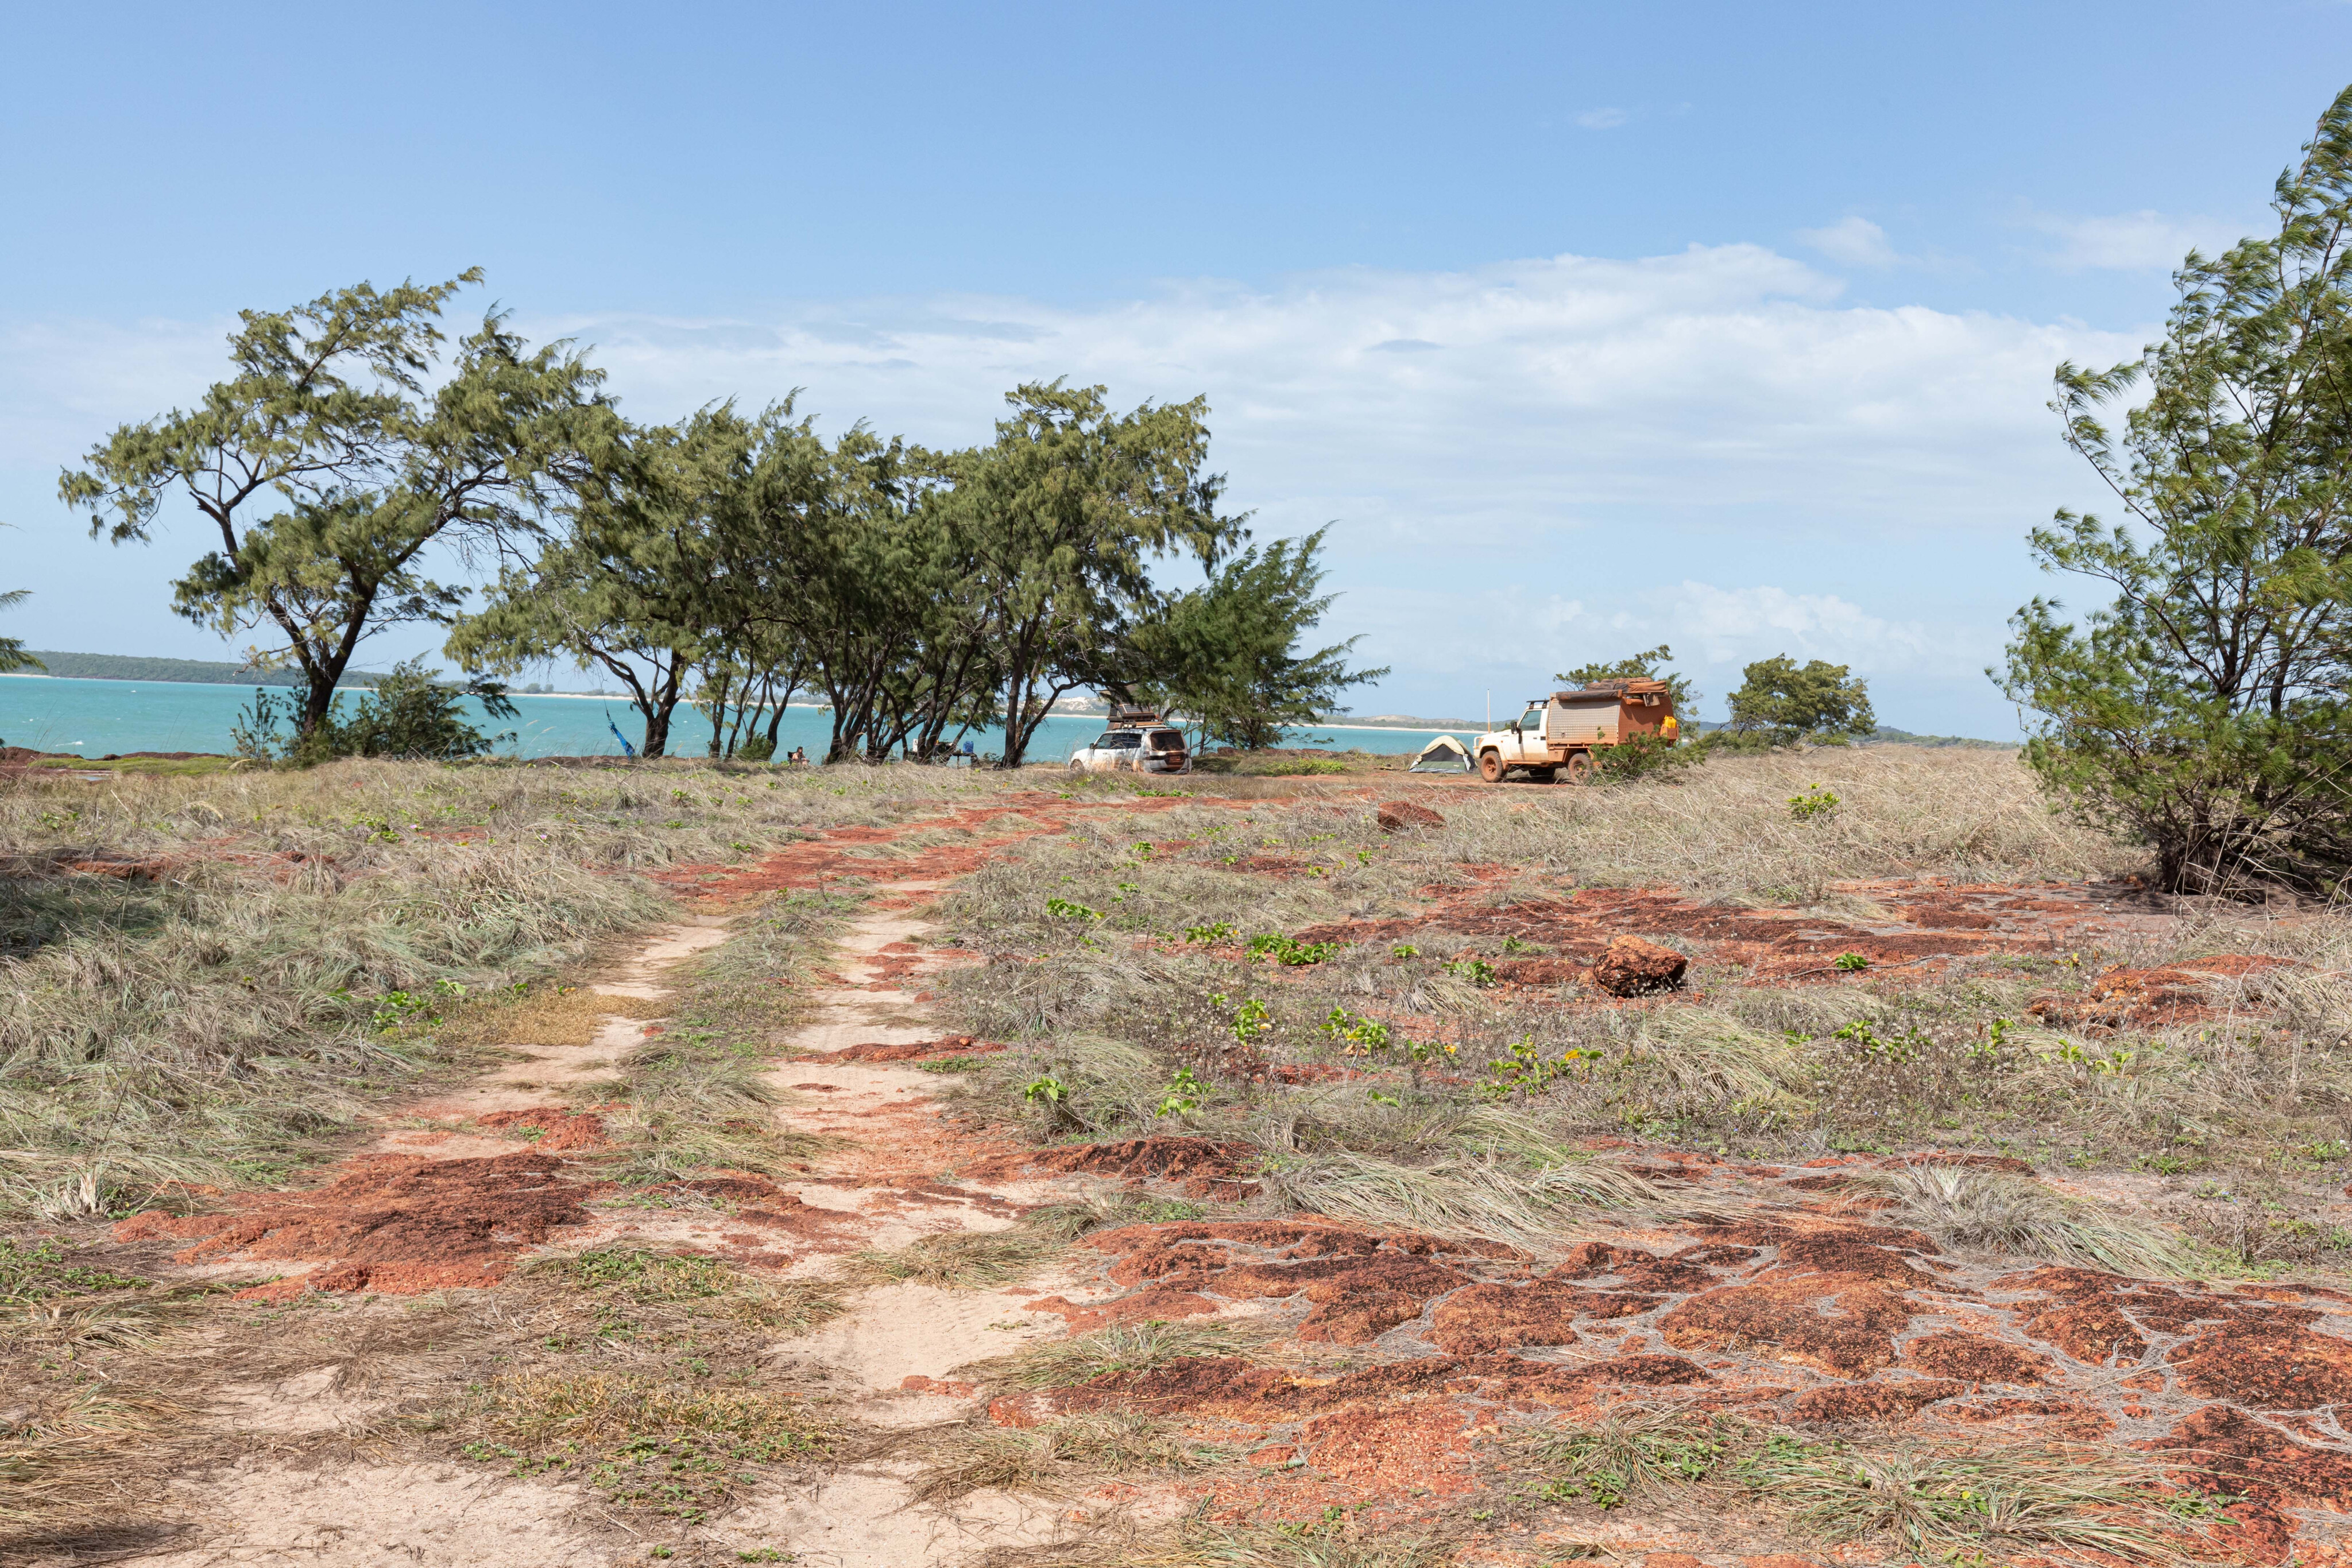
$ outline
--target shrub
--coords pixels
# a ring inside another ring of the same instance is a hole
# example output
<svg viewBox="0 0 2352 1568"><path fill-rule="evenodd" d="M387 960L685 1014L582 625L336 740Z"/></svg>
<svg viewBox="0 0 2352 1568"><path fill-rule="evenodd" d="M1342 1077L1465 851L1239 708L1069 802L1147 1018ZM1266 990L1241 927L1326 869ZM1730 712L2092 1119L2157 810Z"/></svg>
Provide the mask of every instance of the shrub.
<svg viewBox="0 0 2352 1568"><path fill-rule="evenodd" d="M1628 737L1613 747L1599 748L1593 752L1596 777L1604 781L1622 781L1639 778L1676 775L1706 760L1710 747L1703 744L1682 744L1656 736L1638 732Z"/></svg>
<svg viewBox="0 0 2352 1568"><path fill-rule="evenodd" d="M1822 785L1814 784L1801 794L1790 797L1788 802L1791 818L1802 821L1808 821L1831 815L1840 804L1840 798Z"/></svg>
<svg viewBox="0 0 2352 1568"><path fill-rule="evenodd" d="M514 737L512 732L488 737L465 719L462 704L469 696L481 704L486 716L495 721L519 716L499 682L478 678L459 686L438 681L418 659L400 664L347 713L339 695L323 722L311 733L278 734L279 723L296 717L291 699L257 687L253 703L232 725L232 742L241 757L308 765L349 757L436 760L478 756Z"/></svg>

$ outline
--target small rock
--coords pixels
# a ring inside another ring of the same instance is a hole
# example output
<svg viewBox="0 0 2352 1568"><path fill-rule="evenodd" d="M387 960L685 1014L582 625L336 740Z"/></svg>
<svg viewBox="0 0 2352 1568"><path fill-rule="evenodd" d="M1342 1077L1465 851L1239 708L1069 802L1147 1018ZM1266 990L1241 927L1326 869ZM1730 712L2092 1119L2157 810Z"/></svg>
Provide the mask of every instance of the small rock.
<svg viewBox="0 0 2352 1568"><path fill-rule="evenodd" d="M1384 803L1377 809L1376 821L1383 831L1395 832L1410 828L1443 828L1446 820L1434 810L1414 802L1397 800Z"/></svg>
<svg viewBox="0 0 2352 1568"><path fill-rule="evenodd" d="M1607 993L1620 997L1633 997L1680 988L1689 961L1685 955L1635 936L1621 936L1612 940L1591 972L1592 983Z"/></svg>

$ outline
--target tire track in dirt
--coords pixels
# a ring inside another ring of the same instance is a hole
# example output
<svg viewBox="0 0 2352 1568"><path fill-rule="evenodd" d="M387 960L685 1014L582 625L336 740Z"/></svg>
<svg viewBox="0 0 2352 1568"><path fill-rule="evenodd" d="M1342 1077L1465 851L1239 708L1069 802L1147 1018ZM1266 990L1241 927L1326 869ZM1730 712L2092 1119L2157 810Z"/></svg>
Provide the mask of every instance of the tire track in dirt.
<svg viewBox="0 0 2352 1568"><path fill-rule="evenodd" d="M331 1166L319 1185L190 1216L151 1210L118 1224L114 1236L146 1270L183 1281L251 1281L260 1264L276 1276L236 1295L281 1304L309 1293L360 1295L359 1311L432 1290L493 1288L528 1255L616 1246L712 1256L784 1279L832 1277L852 1252L896 1249L928 1233L1006 1228L1028 1208L1082 1191L1079 1178L958 1182L958 1167L1019 1167L1023 1149L960 1134L940 1118L936 1076L884 1058L935 1040L918 987L954 957L914 946L933 926L913 912L991 854L1024 839L1064 830L1079 811L1165 808L1176 800L1078 802L1026 791L1011 802L880 828L836 829L741 868L677 867L662 879L699 908L659 927L588 986L616 1003L582 1044L513 1047L514 1059L467 1083L383 1116L376 1140ZM272 1452L291 1439L364 1424L389 1401L352 1393L335 1367L253 1383L215 1384L202 1416L223 1459L173 1478L160 1531L171 1548L119 1558L163 1568L401 1562L530 1568L639 1559L581 1521L591 1500L580 1487L452 1463L380 1462L326 1468ZM581 1164L605 1145L602 1118L566 1103L663 1027L670 971L727 940L738 907L775 892L831 886L866 882L801 1027L764 1078L780 1092L779 1128L828 1142L794 1181L724 1176L689 1184L718 1202L664 1209L590 1207L612 1188ZM774 1352L793 1383L835 1400L859 1426L902 1430L970 1416L969 1391L944 1375L970 1361L1066 1332L1063 1320L1025 1311L1041 1295L1087 1295L1080 1283L1050 1276L1005 1291L943 1291L908 1282L858 1291L847 1313ZM910 1462L883 1459L835 1470L814 1484L757 1490L725 1519L726 1531L845 1568L952 1561L992 1547L1044 1542L1133 1500L1074 1508L992 1493L946 1511L908 1505ZM856 853L934 831L969 836L894 858ZM191 1383L207 1384L198 1352Z"/></svg>

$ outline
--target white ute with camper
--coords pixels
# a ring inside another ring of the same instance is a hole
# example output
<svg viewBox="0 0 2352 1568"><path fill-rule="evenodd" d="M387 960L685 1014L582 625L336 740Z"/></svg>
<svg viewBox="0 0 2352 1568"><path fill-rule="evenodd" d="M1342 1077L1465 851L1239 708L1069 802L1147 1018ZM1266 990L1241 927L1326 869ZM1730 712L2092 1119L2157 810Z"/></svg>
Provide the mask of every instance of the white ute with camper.
<svg viewBox="0 0 2352 1568"><path fill-rule="evenodd" d="M1113 707L1110 727L1090 745L1075 749L1067 765L1072 773L1129 771L1154 773L1187 773L1193 770L1192 759L1181 731L1165 724L1154 710Z"/></svg>
<svg viewBox="0 0 2352 1568"><path fill-rule="evenodd" d="M1679 729L1671 684L1654 678L1608 679L1531 700L1521 716L1509 725L1476 737L1472 745L1479 776L1488 783L1498 783L1515 772L1541 782L1588 783L1594 775L1596 755L1620 746L1647 743L1678 744Z"/></svg>

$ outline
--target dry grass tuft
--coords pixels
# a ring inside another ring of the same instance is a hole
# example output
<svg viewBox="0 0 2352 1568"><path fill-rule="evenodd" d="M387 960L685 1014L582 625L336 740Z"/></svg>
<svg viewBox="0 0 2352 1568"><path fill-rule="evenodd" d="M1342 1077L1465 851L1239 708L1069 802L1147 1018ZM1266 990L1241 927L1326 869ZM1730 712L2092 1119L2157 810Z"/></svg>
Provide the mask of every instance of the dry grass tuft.
<svg viewBox="0 0 2352 1568"><path fill-rule="evenodd" d="M1141 1532L1099 1522L1078 1538L1025 1547L992 1549L972 1559L973 1568L1440 1568L1455 1561L1460 1547L1444 1537L1368 1535L1358 1526L1324 1521L1306 1523L1255 1522L1223 1526L1196 1516L1174 1528Z"/></svg>
<svg viewBox="0 0 2352 1568"><path fill-rule="evenodd" d="M838 1427L797 1397L757 1388L620 1373L530 1371L499 1375L473 1391L467 1413L478 1437L462 1450L467 1458L509 1462L515 1474L553 1472L576 1476L619 1507L644 1507L692 1521L728 1499L749 1476L747 1467L811 1460L821 1457L837 1438Z"/></svg>
<svg viewBox="0 0 2352 1568"><path fill-rule="evenodd" d="M1075 1201L1045 1207L1024 1217L1022 1226L1043 1237L1073 1240L1097 1230L1138 1224L1153 1224L1200 1219L1226 1210L1219 1207L1161 1197L1128 1188L1106 1187L1096 1190Z"/></svg>
<svg viewBox="0 0 2352 1568"><path fill-rule="evenodd" d="M1066 1244L1061 1239L1020 1227L1003 1231L955 1232L924 1237L894 1252L866 1250L853 1255L840 1277L849 1286L912 1283L944 1290L992 1288L1022 1280L1061 1255Z"/></svg>
<svg viewBox="0 0 2352 1568"><path fill-rule="evenodd" d="M837 1285L832 1281L771 1279L744 1272L720 1259L615 1248L535 1260L523 1272L559 1281L597 1301L627 1308L677 1307L693 1315L717 1317L749 1327L782 1332L788 1338L803 1334L847 1310Z"/></svg>
<svg viewBox="0 0 2352 1568"><path fill-rule="evenodd" d="M926 1435L924 1466L909 1482L913 1499L924 1503L945 1503L984 1489L1062 1497L1090 1489L1106 1477L1151 1473L1172 1475L1206 1469L1231 1458L1224 1450L1182 1441L1150 1417L1125 1413L1070 1416L1021 1429L971 1426Z"/></svg>
<svg viewBox="0 0 2352 1568"><path fill-rule="evenodd" d="M0 1437L0 1522L14 1524L58 1521L121 1508L120 1488L126 1479L141 1474L173 1449L175 1438L191 1432L198 1413L184 1401L152 1392L129 1393L101 1387L80 1394L61 1406L35 1416L13 1436Z"/></svg>
<svg viewBox="0 0 2352 1568"><path fill-rule="evenodd" d="M1752 1429L1738 1420L1667 1409L1623 1407L1586 1425L1541 1430L1511 1445L1514 1456L1550 1477L1538 1494L1552 1501L1587 1501L1603 1510L1707 1478Z"/></svg>
<svg viewBox="0 0 2352 1568"><path fill-rule="evenodd" d="M652 999L603 994L584 985L522 982L502 993L495 992L457 1010L432 1032L440 1045L476 1048L520 1047L562 1048L590 1045L606 1019L649 1019L666 1017L670 1004Z"/></svg>
<svg viewBox="0 0 2352 1568"><path fill-rule="evenodd" d="M1944 1165L1922 1164L1861 1178L1895 1200L1895 1217L1947 1247L2000 1253L2140 1277L2187 1277L2199 1271L2191 1250L2179 1236L2068 1197L2032 1177L2011 1173Z"/></svg>
<svg viewBox="0 0 2352 1568"><path fill-rule="evenodd" d="M625 1374L530 1372L495 1378L477 1394L477 1410L490 1430L533 1448L574 1444L588 1449L623 1448L654 1441L726 1442L733 1458L767 1461L817 1453L830 1442L836 1429L797 1397L761 1390L689 1385Z"/></svg>
<svg viewBox="0 0 2352 1568"><path fill-rule="evenodd" d="M1366 1537L1339 1528L1271 1524L1220 1525L1202 1523L1185 1531L1176 1542L1121 1557L1121 1562L1135 1568L1436 1568L1454 1561L1457 1545L1438 1537Z"/></svg>
<svg viewBox="0 0 2352 1568"><path fill-rule="evenodd" d="M1495 1241L1537 1254L1554 1252L1573 1240L1574 1216L1580 1211L1654 1206L1663 1196L1646 1181L1604 1163L1581 1156L1535 1168L1498 1159L1454 1159L1416 1167L1348 1152L1307 1156L1264 1177L1265 1186L1303 1209L1383 1228L1409 1229L1444 1237Z"/></svg>
<svg viewBox="0 0 2352 1568"><path fill-rule="evenodd" d="M1566 794L1562 802L1526 790L1490 790L1447 806L1448 828L1425 839L1432 857L1503 864L1573 866L1588 882L1678 886L1691 895L1776 904L1820 906L1839 882L1936 873L1967 881L2036 881L2121 873L2141 865L2146 856L2054 812L2013 752L1873 746L1718 758L1673 780L1645 780ZM1834 811L1803 820L1792 816L1788 800L1817 784L1840 797Z"/></svg>

